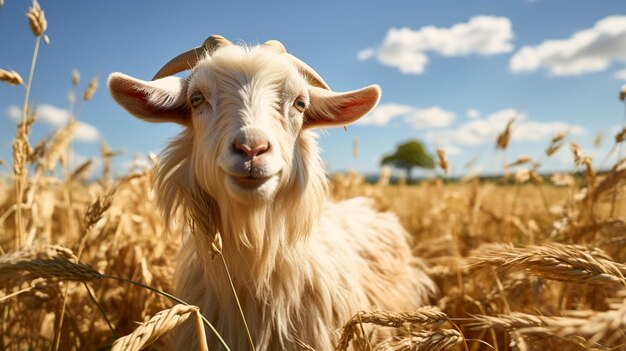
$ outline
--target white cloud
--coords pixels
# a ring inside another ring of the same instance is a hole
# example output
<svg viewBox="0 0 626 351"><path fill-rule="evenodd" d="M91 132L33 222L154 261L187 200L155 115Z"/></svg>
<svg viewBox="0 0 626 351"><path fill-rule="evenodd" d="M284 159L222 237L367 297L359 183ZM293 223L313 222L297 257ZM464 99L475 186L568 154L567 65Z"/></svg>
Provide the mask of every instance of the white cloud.
<svg viewBox="0 0 626 351"><path fill-rule="evenodd" d="M626 68L621 70L620 70L614 73L614 78L622 80L626 80Z"/></svg>
<svg viewBox="0 0 626 351"><path fill-rule="evenodd" d="M433 141L441 143L444 142L454 145L476 145L488 143L494 143L498 134L502 132L511 118L516 117L516 121L513 127L511 136L514 141L533 142L545 141L564 130L569 130L571 135L580 135L584 134L584 130L581 126L573 125L564 122L556 121L544 122L529 120L525 114L511 108L497 111L483 118L477 119L473 119L462 124L455 128L441 131L431 131L426 134L427 139Z"/></svg>
<svg viewBox="0 0 626 351"><path fill-rule="evenodd" d="M20 120L22 116L21 115L22 113L20 108L16 105L12 105L7 108L7 114L12 120L16 121Z"/></svg>
<svg viewBox="0 0 626 351"><path fill-rule="evenodd" d="M366 60L374 56L376 52L374 48L365 48L367 49L362 50L357 53L357 58L360 60Z"/></svg>
<svg viewBox="0 0 626 351"><path fill-rule="evenodd" d="M46 104L43 104L36 107L37 116L39 120L48 124L55 127L60 127L67 123L70 117L70 113L67 110L50 105Z"/></svg>
<svg viewBox="0 0 626 351"><path fill-rule="evenodd" d="M376 48L367 48L357 53L357 57L361 60L366 60L375 57L381 63L385 65L398 68L404 74L422 74L429 60L426 52L433 52L445 56L464 56L472 54L483 55L492 55L510 52L514 49L511 41L514 36L511 22L507 17L484 16L471 17L468 22L455 24L451 27L447 28L428 26L415 30L406 27L400 28L390 28L385 38L380 46Z"/></svg>
<svg viewBox="0 0 626 351"><path fill-rule="evenodd" d="M479 118L481 114L479 113L481 112L476 109L468 109L466 112L467 117L470 119L474 119Z"/></svg>
<svg viewBox="0 0 626 351"><path fill-rule="evenodd" d="M89 143L98 142L101 138L100 132L98 130L95 126L79 121L76 128L74 132L74 141Z"/></svg>
<svg viewBox="0 0 626 351"><path fill-rule="evenodd" d="M71 116L70 111L48 104L42 104L36 106L37 118L38 120L54 128L59 128L66 124L69 120ZM101 137L100 133L95 126L79 121L74 133L74 141L90 143L99 141ZM22 109L16 105L10 105L7 110L7 115L12 119L16 121L21 120Z"/></svg>
<svg viewBox="0 0 626 351"><path fill-rule="evenodd" d="M411 125L416 129L421 129L446 127L453 123L455 117L453 112L447 111L436 106L431 108L421 109L415 109L404 117L405 121Z"/></svg>
<svg viewBox="0 0 626 351"><path fill-rule="evenodd" d="M365 125L384 126L391 122L391 120L399 118L403 120L416 129L439 128L448 126L453 122L455 117L453 112L447 111L437 106L421 109L409 105L390 103L385 104L381 104L366 116L360 119L356 124Z"/></svg>
<svg viewBox="0 0 626 351"><path fill-rule="evenodd" d="M43 122L54 127L60 127L67 123L70 117L70 111L47 104L36 105L37 119ZM17 121L21 119L22 109L16 105L10 105L7 110L7 115L12 119Z"/></svg>
<svg viewBox="0 0 626 351"><path fill-rule="evenodd" d="M626 62L626 16L609 16L598 21L593 27L576 32L566 39L558 40L547 40L536 46L525 46L519 50L511 57L509 65L512 72L530 72L545 68L551 75L564 76L569 76L601 71L606 69L615 61Z"/></svg>
<svg viewBox="0 0 626 351"><path fill-rule="evenodd" d="M569 130L570 135L579 136L583 135L585 131L583 127L576 125L571 125L567 123L558 121L544 122L526 120L528 121L522 121L515 128L512 135L513 140L532 142L538 142L547 140L559 133L565 130Z"/></svg>
<svg viewBox="0 0 626 351"><path fill-rule="evenodd" d="M414 108L409 105L390 103L386 104L380 104L372 111L362 118L357 121L356 124L365 125L386 126L393 118L401 117L412 111Z"/></svg>

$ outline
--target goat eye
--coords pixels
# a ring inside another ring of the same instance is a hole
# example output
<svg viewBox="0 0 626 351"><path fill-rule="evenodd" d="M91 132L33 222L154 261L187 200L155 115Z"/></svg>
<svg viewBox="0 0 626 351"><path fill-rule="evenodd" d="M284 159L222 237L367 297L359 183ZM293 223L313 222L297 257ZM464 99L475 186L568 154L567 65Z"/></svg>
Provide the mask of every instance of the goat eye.
<svg viewBox="0 0 626 351"><path fill-rule="evenodd" d="M197 107L204 101L204 97L200 92L196 92L191 95L190 100L192 107Z"/></svg>
<svg viewBox="0 0 626 351"><path fill-rule="evenodd" d="M294 106L299 112L303 112L306 107L306 105L305 101L301 98L299 96L294 102Z"/></svg>

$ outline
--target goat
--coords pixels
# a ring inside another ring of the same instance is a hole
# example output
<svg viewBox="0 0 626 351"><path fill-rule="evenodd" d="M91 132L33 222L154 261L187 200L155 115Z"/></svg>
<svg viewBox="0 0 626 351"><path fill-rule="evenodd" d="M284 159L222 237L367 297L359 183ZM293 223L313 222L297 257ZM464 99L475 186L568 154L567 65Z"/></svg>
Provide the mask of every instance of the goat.
<svg viewBox="0 0 626 351"><path fill-rule="evenodd" d="M182 132L172 140L164 151L155 170L157 201L168 224L180 208L190 214L191 224L178 255L175 277L175 294L190 304L196 304L233 350L248 350L246 335L223 267L212 260L211 245L217 229L223 241L223 257L228 266L257 350L297 350L301 341L320 351L332 350L338 339L340 326L358 311L379 308L397 312L421 307L436 290L419 259L411 254L408 235L393 214L375 212L366 199L359 198L337 203L329 201L327 179L313 128L344 126L367 114L380 100L380 88L375 85L344 93L333 92L319 75L305 63L288 53L280 42L273 40L254 47L235 45L220 36L211 36L201 46L183 53L166 64L151 81L144 81L119 73L111 73L108 83L113 98L132 115L149 122L174 122L183 126ZM191 349L196 341L193 326L184 324L174 338L175 349ZM193 72L185 79L171 76L190 68ZM217 339L207 334L210 349L218 349Z"/></svg>

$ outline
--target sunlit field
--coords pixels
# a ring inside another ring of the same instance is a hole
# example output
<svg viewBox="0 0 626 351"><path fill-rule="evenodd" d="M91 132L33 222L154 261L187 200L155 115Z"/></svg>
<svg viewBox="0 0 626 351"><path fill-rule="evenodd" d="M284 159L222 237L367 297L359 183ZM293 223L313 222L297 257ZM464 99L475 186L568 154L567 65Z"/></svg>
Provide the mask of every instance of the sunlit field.
<svg viewBox="0 0 626 351"><path fill-rule="evenodd" d="M494 142L494 159L503 160L502 175L486 178L473 174L455 177L446 175L450 166L444 151L438 152L437 176L409 184L403 179L391 181L389 169L383 169L376 182L366 182L365 176L355 173L329 174L331 196L335 201L367 196L377 210L395 213L412 238L413 253L427 262L427 272L435 281L440 292L427 307L401 313L378 310L360 312L345 322L336 350L626 350L626 201L626 159L620 159L626 130L605 140L616 145L601 164L568 138L567 130L554 136L541 155L511 155L506 149L515 125L511 123ZM111 159L117 154L104 143L101 149L102 171L92 173L93 159L80 164L71 163L73 131L80 115L45 139L32 140L29 128L37 122L37 107L29 96L32 73L0 70L0 81L25 91L25 107L12 142L12 159L1 160L0 200L0 350L133 350L162 347L173 329L183 323L195 323L201 346L205 332L212 333L212 326L202 318L202 311L172 295L175 259L185 218L178 216L178 224L168 230L156 207L152 169L160 156L148 154L123 177L112 176ZM45 13L35 6L27 16L38 48L47 42ZM77 98L72 103L83 107L99 89L97 80L82 82L77 72L72 78ZM558 148L571 152L571 168L561 173L542 172ZM396 337L371 342L362 325L394 329ZM213 301L221 305L234 301Z"/></svg>

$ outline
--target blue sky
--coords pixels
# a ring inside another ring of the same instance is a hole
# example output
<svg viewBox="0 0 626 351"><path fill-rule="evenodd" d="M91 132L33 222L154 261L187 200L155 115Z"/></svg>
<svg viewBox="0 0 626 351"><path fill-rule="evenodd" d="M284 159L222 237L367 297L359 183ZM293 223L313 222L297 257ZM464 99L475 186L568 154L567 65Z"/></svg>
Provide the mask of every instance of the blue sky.
<svg viewBox="0 0 626 351"><path fill-rule="evenodd" d="M577 142L599 163L612 146L613 135L621 128L625 108L616 97L626 78L626 4L620 0L560 0L386 1L382 2L342 1L292 2L284 1L231 1L227 2L183 1L45 1L40 2L47 16L50 45L41 47L31 97L40 107L41 118L33 132L34 139L50 133L64 119L72 69L80 70L79 98L91 77L99 76L99 88L93 100L84 105L78 118L83 123L74 145L78 160L97 155L100 141L106 140L112 149L125 151L116 161L116 171L121 174L135 156L162 150L168 137L178 133L178 126L146 124L133 118L116 105L105 88L107 75L117 70L147 80L171 57L200 43L210 34L220 34L236 42L257 43L272 39L282 40L288 50L318 71L335 91L351 90L377 82L384 92L378 109L347 130L335 129L323 132L320 141L330 171L353 169L366 173L378 173L380 156L393 150L398 143L411 138L422 139L432 152L439 145L448 151L453 173L464 174L468 163L478 164L484 172L499 171L503 156L494 152L495 136L513 115L518 114L511 145L505 156L508 160L527 154L544 163L544 170L571 169L571 157L567 149L548 160L542 156L551 136L563 130L570 130L568 140ZM26 79L34 43L25 15L29 1L6 0L0 15L0 68L16 70ZM11 117L23 100L23 89L4 84L0 86L0 158L8 162L16 124ZM361 150L357 159L352 156L352 142L358 137ZM605 133L603 145L595 146L591 143L598 132Z"/></svg>

